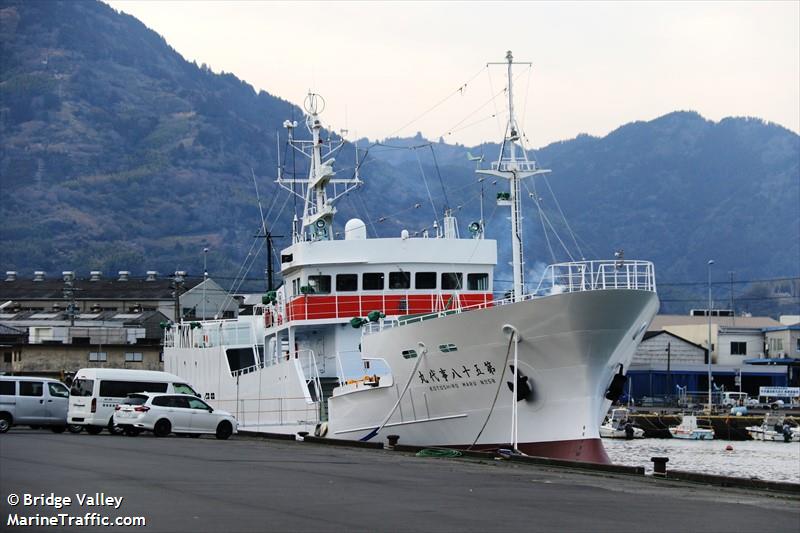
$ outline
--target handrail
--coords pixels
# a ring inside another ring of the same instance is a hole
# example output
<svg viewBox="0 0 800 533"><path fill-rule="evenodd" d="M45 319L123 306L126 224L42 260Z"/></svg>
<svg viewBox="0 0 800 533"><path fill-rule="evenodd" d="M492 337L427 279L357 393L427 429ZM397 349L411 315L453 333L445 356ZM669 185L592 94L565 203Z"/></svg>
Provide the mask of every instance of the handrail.
<svg viewBox="0 0 800 533"><path fill-rule="evenodd" d="M652 262L635 260L602 260L600 261L581 261L552 264L546 268L536 290L528 296L534 297L569 292L616 289L656 291L655 270Z"/></svg>
<svg viewBox="0 0 800 533"><path fill-rule="evenodd" d="M364 325L361 336L392 328L469 311L510 304L520 301L536 299L564 293L605 290L636 290L656 292L655 269L653 262L636 260L601 260L597 261L580 261L551 264L545 270L535 291L524 295L520 298L513 297L421 315L403 320L382 320Z"/></svg>

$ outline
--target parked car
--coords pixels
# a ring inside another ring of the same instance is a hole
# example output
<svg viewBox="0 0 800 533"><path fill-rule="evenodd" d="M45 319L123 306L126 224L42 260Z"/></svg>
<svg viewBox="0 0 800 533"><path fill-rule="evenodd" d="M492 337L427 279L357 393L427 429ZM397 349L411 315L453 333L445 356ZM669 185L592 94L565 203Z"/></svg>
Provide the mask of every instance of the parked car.
<svg viewBox="0 0 800 533"><path fill-rule="evenodd" d="M783 409L785 406L784 400L778 399L770 403L770 408L773 410Z"/></svg>
<svg viewBox="0 0 800 533"><path fill-rule="evenodd" d="M68 418L69 424L84 427L89 434L98 434L105 428L114 433L113 418L115 406L129 394L143 392L192 394L199 396L190 385L178 376L162 371L104 368L86 368L78 371L73 379L70 395Z"/></svg>
<svg viewBox="0 0 800 533"><path fill-rule="evenodd" d="M0 433L4 433L14 425L28 425L34 427L49 427L53 432L62 433L67 427L67 414L69 398L69 389L62 383L54 379L36 377L14 376L0 376Z"/></svg>
<svg viewBox="0 0 800 533"><path fill-rule="evenodd" d="M172 433L179 435L187 435L214 434L217 439L226 439L237 432L237 421L229 412L215 409L199 398L190 394L138 393L129 396L116 406L113 417L114 424L128 435L134 435L143 430L151 431L158 437L164 437Z"/></svg>

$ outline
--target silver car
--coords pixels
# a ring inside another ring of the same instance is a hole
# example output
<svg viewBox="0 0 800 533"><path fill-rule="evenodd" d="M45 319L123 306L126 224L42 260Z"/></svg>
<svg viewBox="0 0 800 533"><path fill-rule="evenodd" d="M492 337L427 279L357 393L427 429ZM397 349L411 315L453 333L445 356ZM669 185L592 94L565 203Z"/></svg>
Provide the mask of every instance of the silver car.
<svg viewBox="0 0 800 533"><path fill-rule="evenodd" d="M67 427L67 416L69 397L69 389L62 383L54 379L36 377L14 376L0 376L0 433L5 433L12 425L28 425L35 428L45 426L50 427L53 432L62 433Z"/></svg>
<svg viewBox="0 0 800 533"><path fill-rule="evenodd" d="M114 425L121 429L128 435L134 435L143 430L151 431L158 437L164 437L170 434L197 436L201 434L214 434L217 439L226 439L237 432L237 421L229 412L216 410L202 400L193 395L185 394L153 393L137 393L128 395L115 409L113 417Z"/></svg>

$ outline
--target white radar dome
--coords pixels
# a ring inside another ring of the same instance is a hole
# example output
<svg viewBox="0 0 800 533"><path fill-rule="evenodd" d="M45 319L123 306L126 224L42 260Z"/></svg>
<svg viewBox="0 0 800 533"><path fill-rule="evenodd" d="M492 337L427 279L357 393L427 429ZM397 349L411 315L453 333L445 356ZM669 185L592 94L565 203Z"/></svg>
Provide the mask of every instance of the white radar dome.
<svg viewBox="0 0 800 533"><path fill-rule="evenodd" d="M347 221L345 228L345 240L367 240L367 231L365 223L361 220L356 218Z"/></svg>

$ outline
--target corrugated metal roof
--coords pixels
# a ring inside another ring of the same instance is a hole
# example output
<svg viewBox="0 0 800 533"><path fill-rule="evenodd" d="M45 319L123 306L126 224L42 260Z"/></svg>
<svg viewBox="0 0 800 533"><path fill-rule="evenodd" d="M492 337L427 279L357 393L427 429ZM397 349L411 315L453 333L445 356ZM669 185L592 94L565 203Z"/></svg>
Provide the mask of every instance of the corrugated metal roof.
<svg viewBox="0 0 800 533"><path fill-rule="evenodd" d="M672 332L664 330L655 331L651 329L646 332L643 336L642 341L644 341L662 334L665 334L674 338L701 349L706 353L708 349L701 345L688 340Z"/></svg>
<svg viewBox="0 0 800 533"><path fill-rule="evenodd" d="M97 281L77 280L73 282L74 296L76 300L107 300L111 299L122 300L170 300L173 296L172 279L161 279L150 281L139 279L124 281L106 279ZM38 282L19 280L8 282L0 281L0 301L29 300L54 300L65 301L64 296L65 283L62 279L47 280ZM201 283L202 279L187 279L184 283L184 290L188 290Z"/></svg>
<svg viewBox="0 0 800 533"><path fill-rule="evenodd" d="M104 311L99 313L87 314L80 314L75 317L76 323L87 322L117 322L127 324L140 324L155 315L159 315L165 318L163 314L156 310L152 311L146 311L134 315L122 314L116 311ZM4 323L25 322L40 322L44 326L53 323L69 322L69 318L66 312L54 313L43 313L35 311L22 311L14 315L7 315L3 317Z"/></svg>
<svg viewBox="0 0 800 533"><path fill-rule="evenodd" d="M23 336L27 335L27 331L8 326L4 324L0 324L0 335L11 336Z"/></svg>
<svg viewBox="0 0 800 533"><path fill-rule="evenodd" d="M759 328L781 326L781 323L769 317L723 317L711 316L711 323L726 327ZM650 326L649 330L660 330L670 326L695 325L704 325L708 323L708 317L704 316L672 315L657 315L654 319Z"/></svg>

